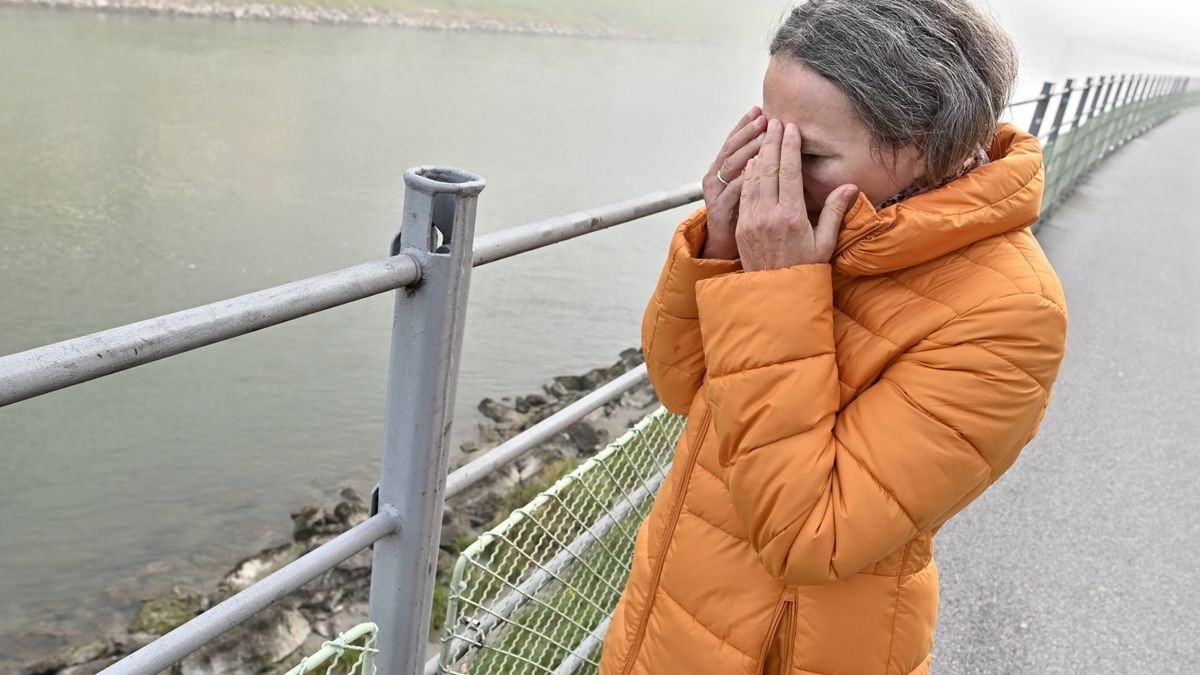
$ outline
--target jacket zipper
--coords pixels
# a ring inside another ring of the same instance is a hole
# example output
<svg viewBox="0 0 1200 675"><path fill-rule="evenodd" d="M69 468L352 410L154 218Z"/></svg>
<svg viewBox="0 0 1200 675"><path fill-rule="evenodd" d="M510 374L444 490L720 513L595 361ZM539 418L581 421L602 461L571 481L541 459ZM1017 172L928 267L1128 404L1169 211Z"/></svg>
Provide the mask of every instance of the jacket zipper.
<svg viewBox="0 0 1200 675"><path fill-rule="evenodd" d="M678 496L673 506L659 557L654 569L648 589L648 596L638 624L638 630L620 675L629 675L633 667L646 631L646 623L653 606L662 571L665 564L667 549L671 540L681 512L693 469L709 427L711 408L706 408L694 446L689 448L689 454Z"/></svg>
<svg viewBox="0 0 1200 675"><path fill-rule="evenodd" d="M785 647L782 659L783 671L780 675L787 675L790 671L795 644L796 626L796 603L794 595L790 595L787 604L787 618L785 640Z"/></svg>
<svg viewBox="0 0 1200 675"><path fill-rule="evenodd" d="M779 605L769 627L763 652L762 660L757 671L762 675L785 675L789 672L794 647L795 621L795 600L792 591L787 591ZM767 659L775 643L777 635L783 632L783 644L778 658L780 670L776 673L770 673L766 672Z"/></svg>

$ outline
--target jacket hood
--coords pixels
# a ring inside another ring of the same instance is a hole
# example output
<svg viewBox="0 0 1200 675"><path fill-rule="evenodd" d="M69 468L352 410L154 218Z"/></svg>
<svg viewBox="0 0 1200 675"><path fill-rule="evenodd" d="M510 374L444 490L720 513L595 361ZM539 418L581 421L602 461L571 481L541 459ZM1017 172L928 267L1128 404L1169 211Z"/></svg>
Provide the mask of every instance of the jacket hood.
<svg viewBox="0 0 1200 675"><path fill-rule="evenodd" d="M986 238L1027 227L1038 220L1043 195L1044 179L1041 144L1036 137L1010 123L1000 123L988 153L992 161L941 187L915 196L878 211L862 192L844 219L833 258L831 262L837 271L850 276L863 276L887 273L927 262Z"/></svg>

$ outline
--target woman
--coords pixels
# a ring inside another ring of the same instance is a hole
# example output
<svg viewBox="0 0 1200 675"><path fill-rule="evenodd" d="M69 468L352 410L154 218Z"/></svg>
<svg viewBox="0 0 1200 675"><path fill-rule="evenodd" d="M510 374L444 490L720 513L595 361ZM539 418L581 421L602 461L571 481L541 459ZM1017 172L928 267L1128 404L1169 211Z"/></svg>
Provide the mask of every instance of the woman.
<svg viewBox="0 0 1200 675"><path fill-rule="evenodd" d="M1068 324L1063 289L1029 227L1037 219L1044 186L1039 141L1011 125L997 122L1013 86L1016 59L1008 36L967 0L814 0L793 10L773 40L760 109L753 109L731 133L703 182L706 206L680 225L643 324L643 347L652 382L667 409L689 416L668 479L637 535L631 575L605 636L600 675L928 674L939 594L932 535L1005 472L1040 426L1063 355Z"/></svg>

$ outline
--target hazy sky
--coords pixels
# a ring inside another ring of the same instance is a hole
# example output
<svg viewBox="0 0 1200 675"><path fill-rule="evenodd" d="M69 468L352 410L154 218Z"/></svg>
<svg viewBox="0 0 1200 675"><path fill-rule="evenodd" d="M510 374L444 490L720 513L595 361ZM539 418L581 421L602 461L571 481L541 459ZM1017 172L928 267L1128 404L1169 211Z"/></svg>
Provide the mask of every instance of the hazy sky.
<svg viewBox="0 0 1200 675"><path fill-rule="evenodd" d="M1053 40L1056 35L1111 45L1116 49L1140 51L1150 55L1190 65L1194 68L1200 66L1200 45L1196 32L1200 25L1200 3L1195 0L989 0L991 4L1006 21L1018 24L1022 32Z"/></svg>
<svg viewBox="0 0 1200 675"><path fill-rule="evenodd" d="M1032 72L1052 71L1057 74L1090 74L1103 71L1146 71L1200 74L1200 0L974 0L992 8L1016 39L1023 52L1023 63ZM775 0L781 14L798 0Z"/></svg>

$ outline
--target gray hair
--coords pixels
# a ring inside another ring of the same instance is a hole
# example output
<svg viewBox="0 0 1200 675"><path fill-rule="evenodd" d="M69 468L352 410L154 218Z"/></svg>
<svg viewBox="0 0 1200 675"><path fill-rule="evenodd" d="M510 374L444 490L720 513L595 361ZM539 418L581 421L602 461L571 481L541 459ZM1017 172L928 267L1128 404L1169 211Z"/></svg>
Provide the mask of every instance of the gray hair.
<svg viewBox="0 0 1200 675"><path fill-rule="evenodd" d="M1000 116L1008 102L1017 74L1017 57L1013 42L997 22L970 0L810 0L792 10L769 45L772 57L781 52L803 63L844 90L879 149L898 150L912 144L920 150L927 166L924 184L935 185L953 176L978 145L989 147Z"/></svg>

